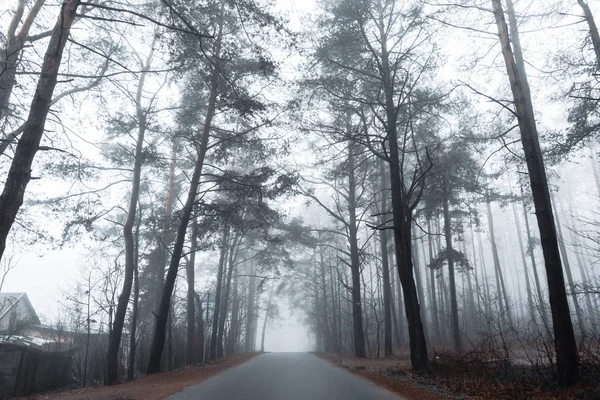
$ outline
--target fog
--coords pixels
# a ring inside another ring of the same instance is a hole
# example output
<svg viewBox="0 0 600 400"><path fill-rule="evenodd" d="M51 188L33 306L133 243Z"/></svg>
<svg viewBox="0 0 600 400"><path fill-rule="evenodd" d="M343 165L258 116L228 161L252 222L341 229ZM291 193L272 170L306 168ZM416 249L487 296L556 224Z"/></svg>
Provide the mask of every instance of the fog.
<svg viewBox="0 0 600 400"><path fill-rule="evenodd" d="M6 356L6 388L0 382L0 397L135 381L144 376L212 366L254 357L264 370L286 364L317 371L316 358L264 358L261 353L313 352L327 361L380 373L378 385L408 371L456 396L479 395L474 385L479 378L502 398L529 397L537 390L551 399L562 386L575 398L600 376L600 274L598 140L600 136L598 4L590 1L462 0L458 1L342 0L289 1L169 0L145 1L5 0L0 7L0 359ZM57 357L46 367L66 373L21 384L26 357ZM296 393L301 398L340 397L344 393ZM446 382L469 381L459 388Z"/></svg>

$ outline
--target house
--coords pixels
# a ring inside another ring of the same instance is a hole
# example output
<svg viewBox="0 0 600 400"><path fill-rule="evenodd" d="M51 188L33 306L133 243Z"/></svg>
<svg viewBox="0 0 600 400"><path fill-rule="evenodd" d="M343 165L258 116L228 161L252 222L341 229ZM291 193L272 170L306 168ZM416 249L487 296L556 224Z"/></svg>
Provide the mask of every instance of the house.
<svg viewBox="0 0 600 400"><path fill-rule="evenodd" d="M26 328L32 326L40 326L40 321L26 293L0 293L0 335L17 335Z"/></svg>
<svg viewBox="0 0 600 400"><path fill-rule="evenodd" d="M76 333L68 330L42 325L36 312L26 293L0 293L0 345L8 343L35 348L45 351L55 351L76 350L82 348L85 344L86 337L84 333Z"/></svg>
<svg viewBox="0 0 600 400"><path fill-rule="evenodd" d="M60 350L66 342L72 348L76 334L61 331L41 325L39 318L26 293L0 293L0 398L26 395L48 390L64 387L70 384L72 378L73 356L71 352Z"/></svg>

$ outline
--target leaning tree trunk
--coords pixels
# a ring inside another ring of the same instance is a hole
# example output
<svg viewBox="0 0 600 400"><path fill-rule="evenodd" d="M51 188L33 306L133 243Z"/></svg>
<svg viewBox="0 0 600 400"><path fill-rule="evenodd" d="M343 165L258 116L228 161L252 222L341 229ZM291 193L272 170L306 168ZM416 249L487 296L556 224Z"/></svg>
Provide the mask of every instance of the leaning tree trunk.
<svg viewBox="0 0 600 400"><path fill-rule="evenodd" d="M65 45L70 35L70 31L80 0L63 0L59 16L52 33L43 62L41 72L22 136L17 145L0 199L0 260L6 248L6 239L22 204L26 188L31 178L31 169L34 158L40 148L40 144L57 80L58 73Z"/></svg>
<svg viewBox="0 0 600 400"><path fill-rule="evenodd" d="M567 297L551 203L546 173L538 137L537 130L523 58L519 42L516 20L512 11L512 0L507 0L509 11L514 52L510 42L508 29L504 15L501 0L491 0L498 30L503 55L512 92L527 165L544 256L549 290L549 297L553 321L554 338L557 360L557 372L559 385L571 385L579 380L579 358Z"/></svg>
<svg viewBox="0 0 600 400"><path fill-rule="evenodd" d="M107 384L111 385L117 382L119 373L118 366L119 352L122 333L124 326L127 308L130 298L135 266L135 243L133 231L139 198L145 134L147 127L147 115L142 106L143 91L146 75L154 54L154 42L144 64L138 83L135 101L138 131L134 156L134 163L131 192L126 220L123 229L123 233L125 248L125 273L122 290L119 296L108 345L107 360Z"/></svg>
<svg viewBox="0 0 600 400"><path fill-rule="evenodd" d="M210 93L207 106L207 110L203 128L197 148L197 156L186 201L182 209L174 245L169 266L163 288L160 304L156 318L155 327L148 361L147 374L160 372L160 365L166 334L166 326L171 303L171 299L183 250L187 228L195 202L208 145L212 121L215 114L220 74L219 66L215 65L212 72ZM215 46L215 59L218 60L220 56L223 30L223 24L221 23Z"/></svg>

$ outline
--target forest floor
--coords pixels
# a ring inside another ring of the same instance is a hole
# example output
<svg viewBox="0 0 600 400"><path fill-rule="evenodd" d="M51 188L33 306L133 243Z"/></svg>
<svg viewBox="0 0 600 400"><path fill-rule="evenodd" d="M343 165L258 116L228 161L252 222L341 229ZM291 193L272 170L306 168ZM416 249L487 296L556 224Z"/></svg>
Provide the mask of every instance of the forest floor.
<svg viewBox="0 0 600 400"><path fill-rule="evenodd" d="M582 362L580 369L581 380L574 386L568 388L558 387L552 368L546 367L538 367L527 365L521 360L508 365L497 362L493 363L479 352L471 351L458 356L442 353L437 354L434 361L430 363L429 370L419 374L421 380L443 388L448 392L471 399L550 400L600 399L600 369L598 365Z"/></svg>
<svg viewBox="0 0 600 400"><path fill-rule="evenodd" d="M449 395L446 391L421 380L420 377L410 374L410 361L407 357L372 359L364 359L333 354L319 353L313 353L317 356L333 364L347 369L351 372L376 384L408 400L438 400L452 398L456 398L456 396Z"/></svg>
<svg viewBox="0 0 600 400"><path fill-rule="evenodd" d="M214 363L198 367L191 367L176 371L156 374L142 377L134 381L111 386L102 386L83 388L73 390L33 395L25 398L31 400L53 400L57 399L72 400L156 400L163 399L188 387L204 381L228 369L241 364L261 353L249 353L225 358Z"/></svg>
<svg viewBox="0 0 600 400"><path fill-rule="evenodd" d="M600 399L600 381L597 368L582 367L582 379L580 383L568 389L558 387L552 378L543 379L538 372L529 367L515 366L507 369L497 365L484 365L462 357L455 357L448 355L437 355L427 371L418 374L411 370L408 354L393 358L381 359L364 359L330 354L314 353L318 356L338 366L346 368L352 372L408 399L436 400L441 399L498 399L523 400L527 399L542 400L562 399L566 400L577 399Z"/></svg>

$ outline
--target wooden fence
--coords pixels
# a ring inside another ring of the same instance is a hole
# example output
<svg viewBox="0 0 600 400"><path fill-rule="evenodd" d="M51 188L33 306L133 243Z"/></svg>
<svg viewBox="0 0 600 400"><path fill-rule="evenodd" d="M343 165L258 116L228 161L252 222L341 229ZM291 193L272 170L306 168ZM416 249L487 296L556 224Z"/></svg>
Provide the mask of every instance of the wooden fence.
<svg viewBox="0 0 600 400"><path fill-rule="evenodd" d="M68 352L46 352L25 346L10 344L2 344L0 348L0 398L4 399L12 397L28 395L44 391L52 390L66 387L71 383L73 358Z"/></svg>

